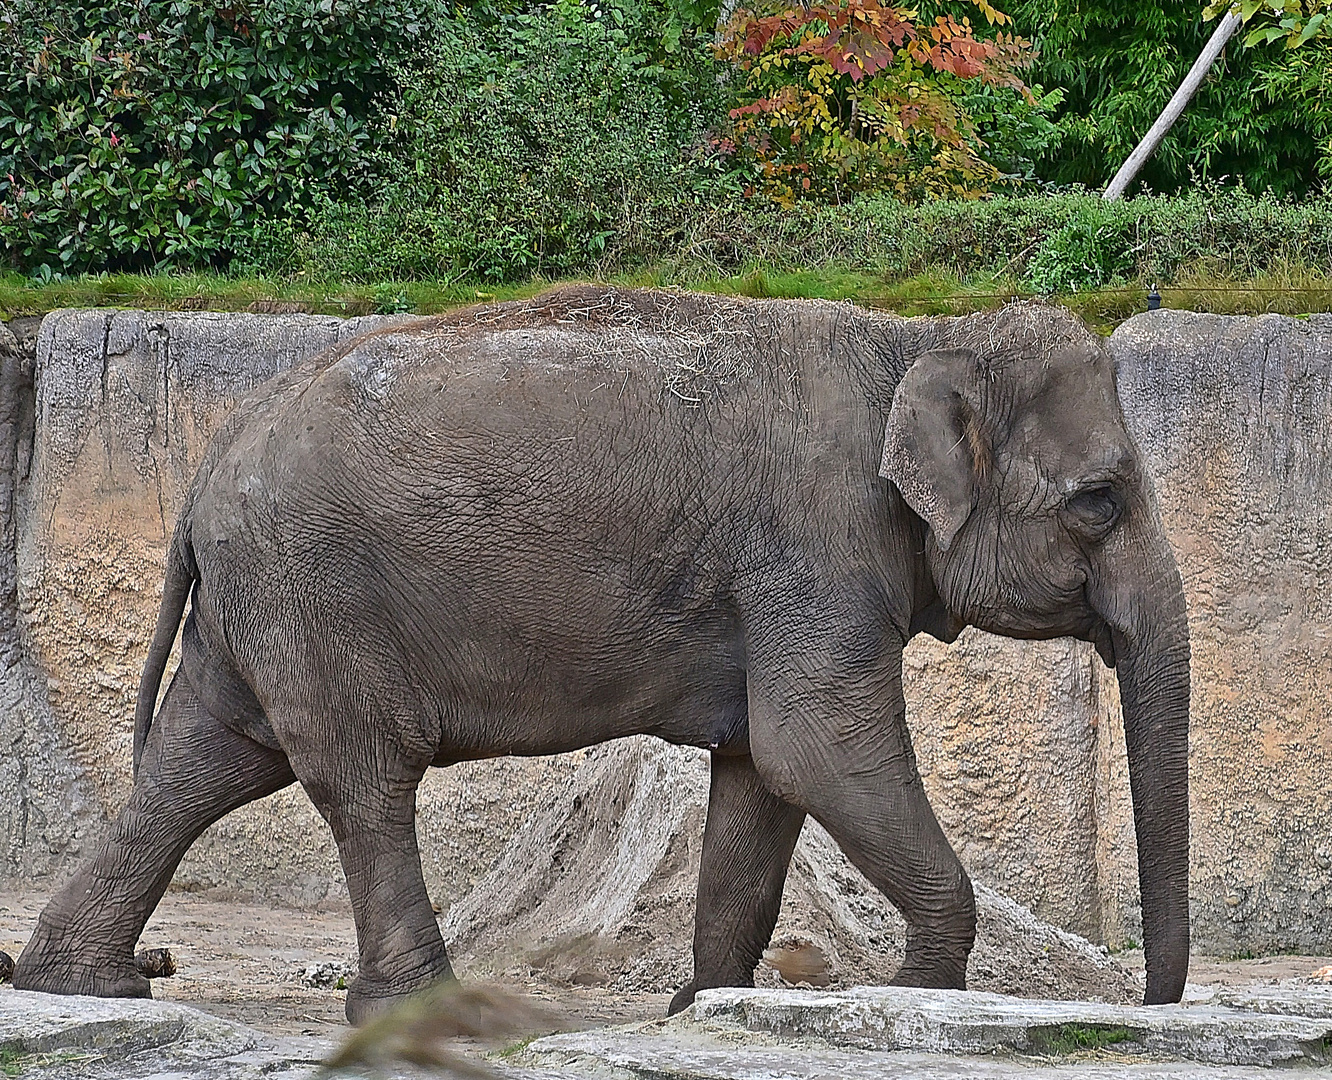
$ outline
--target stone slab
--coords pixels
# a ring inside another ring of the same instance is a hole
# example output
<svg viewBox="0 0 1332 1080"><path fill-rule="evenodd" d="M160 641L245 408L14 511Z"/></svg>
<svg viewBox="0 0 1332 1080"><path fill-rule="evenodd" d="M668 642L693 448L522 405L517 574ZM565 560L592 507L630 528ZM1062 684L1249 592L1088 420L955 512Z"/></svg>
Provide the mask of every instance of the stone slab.
<svg viewBox="0 0 1332 1080"><path fill-rule="evenodd" d="M741 1040L714 1033L670 1034L621 1029L551 1036L531 1043L521 1060L535 1067L526 1071L522 1080L559 1076L603 1080L878 1080L1118 1080L1254 1080L1255 1068L1101 1055L1076 1055L1060 1062L1013 1056L968 1056L914 1052L864 1051L799 1041L776 1041L754 1033ZM1309 1080L1332 1076L1332 1071L1318 1070L1294 1073Z"/></svg>
<svg viewBox="0 0 1332 1080"><path fill-rule="evenodd" d="M261 1039L257 1033L186 1006L143 999L113 999L93 997L51 995L7 988L0 992L0 1049L29 1054L88 1053L117 1057L170 1046L200 1058L223 1057L253 1049Z"/></svg>
<svg viewBox="0 0 1332 1080"><path fill-rule="evenodd" d="M1152 311L1129 318L1110 338L1124 414L1154 480L1165 529L1175 551L1188 603L1193 675L1190 746L1191 919L1194 948L1216 955L1292 951L1321 956L1332 940L1332 721L1332 665L1327 664L1332 629L1332 320ZM1136 903L1136 863L1121 726L1109 710L1100 731L1113 730L1113 751L1102 771L1112 796L1096 809L1104 942L1113 946L1142 936L1130 914Z"/></svg>
<svg viewBox="0 0 1332 1080"><path fill-rule="evenodd" d="M669 1021L557 1035L536 1040L518 1054L490 1055L490 1065L503 1080L893 1080L1072 1080L1240 1080L1254 1077L1259 1061L1217 1063L1216 1047L1268 1048L1272 1063L1306 1065L1296 1075L1332 1078L1332 1063L1271 1053L1306 1035L1332 1036L1332 1020L1298 1014L1324 1008L1327 989L1287 985L1220 992L1216 995L1258 1012L1212 1006L1119 1009L1092 1003L1036 1002L987 994L874 988L834 994L791 991L708 991L693 1009ZM33 1080L315 1080L334 1043L316 1038L279 1039L171 1002L54 996L0 989L0 1047L19 1055L8 1061ZM993 1042L995 1031L1034 1031L1065 1023L1089 1027L1134 1018L1147 1012L1165 1034L1159 1046L1116 1044L1093 1051L1036 1052L1019 1038ZM372 1073L346 1072L347 1080L421 1080L434 1074L402 1066ZM1169 1061L1169 1056L1197 1046L1203 1032L1210 1032L1212 1057ZM977 1053L976 1030L990 1032L990 1049ZM784 1026L773 1022L780 1004L797 1020Z"/></svg>
<svg viewBox="0 0 1332 1080"><path fill-rule="evenodd" d="M278 1039L178 1003L151 1000L52 995L0 987L0 1052L5 1052L5 1067L31 1080L200 1080L312 1080L334 1045L330 1041L310 1038Z"/></svg>
<svg viewBox="0 0 1332 1080"><path fill-rule="evenodd" d="M1087 1002L1040 1001L973 992L882 987L868 987L839 992L714 989L702 992L683 1023L700 1025L706 1030L740 1030L786 1037L823 1039L834 1046L868 1050L976 1054L1001 1052L1040 1053L1056 1051L1091 1033L1114 1033L1113 1049L1210 1064L1266 1067L1279 1064L1332 1065L1332 1019L1273 1012L1253 1013L1216 1005L1129 1007Z"/></svg>
<svg viewBox="0 0 1332 1080"><path fill-rule="evenodd" d="M1332 986L1291 984L1287 983L1273 986L1230 988L1216 992L1207 1003L1255 1013L1281 1014L1319 1019L1332 1020Z"/></svg>
<svg viewBox="0 0 1332 1080"><path fill-rule="evenodd" d="M331 1075L321 1066L335 1048L335 1040L309 1037L277 1038L175 1002L53 995L2 988L0 992L0 1053L4 1053L4 1075L19 1075L32 1080L310 1080ZM337 1074L350 1080L425 1080L440 1074L404 1065L367 1071L351 1070ZM577 1075L556 1069L537 1071L501 1065L498 1075L510 1080L574 1080Z"/></svg>

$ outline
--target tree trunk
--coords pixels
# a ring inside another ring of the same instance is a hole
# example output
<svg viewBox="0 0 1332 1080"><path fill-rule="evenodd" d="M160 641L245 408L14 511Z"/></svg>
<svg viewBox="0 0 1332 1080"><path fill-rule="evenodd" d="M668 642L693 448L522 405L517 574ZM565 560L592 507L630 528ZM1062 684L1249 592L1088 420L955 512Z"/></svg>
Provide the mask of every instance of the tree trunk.
<svg viewBox="0 0 1332 1080"><path fill-rule="evenodd" d="M1231 10L1220 22L1204 49L1159 117L1105 189L1103 199L1107 201L1118 201L1146 162L1156 150L1198 89L1221 51L1243 22L1237 10Z"/></svg>

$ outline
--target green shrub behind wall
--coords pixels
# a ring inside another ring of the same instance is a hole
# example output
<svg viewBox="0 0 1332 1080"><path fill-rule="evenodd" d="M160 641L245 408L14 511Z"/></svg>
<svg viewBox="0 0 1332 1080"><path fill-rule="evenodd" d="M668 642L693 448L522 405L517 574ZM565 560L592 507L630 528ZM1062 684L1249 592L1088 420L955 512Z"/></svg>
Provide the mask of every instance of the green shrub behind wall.
<svg viewBox="0 0 1332 1080"><path fill-rule="evenodd" d="M943 272L963 279L994 274L1017 279L1030 291L1060 293L1136 281L1167 283L1201 265L1219 274L1244 278L1286 267L1332 267L1332 198L1318 195L1297 203L1234 189L1203 189L1181 196L1151 196L1106 203L1096 194L1072 193L909 205L885 196L867 196L840 206L799 205L790 212L756 203L715 203L689 192L615 207L605 222L605 245L568 248L558 273L601 277L650 269L666 285L728 275L757 266L781 272L833 266L881 275L886 280ZM441 266L485 261L485 249L468 249L430 207L331 205L304 227L273 221L256 249L256 272L299 272L314 280L406 280L438 277Z"/></svg>
<svg viewBox="0 0 1332 1080"><path fill-rule="evenodd" d="M698 158L704 131L722 115L722 89L704 37L672 26L671 10L664 5L626 0L558 0L544 7L486 18L436 15L426 42L409 63L396 67L397 98L384 107L391 113L375 168L384 181L379 208L344 207L331 212L347 217L347 228L376 228L374 218L384 212L411 235L400 271L467 274L493 280L572 271L597 258L630 216L652 199L677 199L703 189L721 195Z"/></svg>
<svg viewBox="0 0 1332 1080"><path fill-rule="evenodd" d="M417 0L6 0L0 6L0 238L9 264L31 272L146 268L165 262L193 266L224 262L235 234L266 211L310 205L320 192L344 193L358 176L369 137L365 121L372 97L384 87L385 57L401 51L420 31L423 12Z"/></svg>

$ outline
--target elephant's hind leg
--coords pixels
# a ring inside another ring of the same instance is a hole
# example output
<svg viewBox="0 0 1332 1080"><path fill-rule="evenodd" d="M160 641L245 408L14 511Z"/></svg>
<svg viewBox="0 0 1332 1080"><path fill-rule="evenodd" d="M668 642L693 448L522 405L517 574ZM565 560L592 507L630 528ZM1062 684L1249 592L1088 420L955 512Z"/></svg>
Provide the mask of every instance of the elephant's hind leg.
<svg viewBox="0 0 1332 1080"><path fill-rule="evenodd" d="M453 974L422 875L415 825L415 792L426 766L408 762L386 744L359 744L355 747L317 748L306 757L293 759L293 766L314 805L329 824L337 844L353 908L359 948L359 972L348 988L345 1012L350 1023L358 1024L400 999Z"/></svg>
<svg viewBox="0 0 1332 1080"><path fill-rule="evenodd" d="M150 997L149 982L135 971L133 951L146 922L165 891L178 864L189 846L208 826L232 810L289 785L295 778L283 754L233 732L207 713L183 674L175 675L150 733L142 764L129 801L112 825L97 851L53 897L42 912L33 935L18 959L12 979L16 988L54 993Z"/></svg>
<svg viewBox="0 0 1332 1080"><path fill-rule="evenodd" d="M778 798L763 785L748 755L731 757L714 753L695 919L693 979L674 996L669 1010L672 1015L691 1004L698 990L712 987L753 985L753 973L776 925L788 865L806 813Z"/></svg>

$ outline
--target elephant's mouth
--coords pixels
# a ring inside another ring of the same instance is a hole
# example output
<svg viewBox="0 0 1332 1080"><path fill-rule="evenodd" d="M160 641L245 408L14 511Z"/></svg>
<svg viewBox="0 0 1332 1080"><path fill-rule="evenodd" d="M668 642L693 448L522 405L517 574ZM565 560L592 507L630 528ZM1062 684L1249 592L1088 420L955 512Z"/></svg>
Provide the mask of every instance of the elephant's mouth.
<svg viewBox="0 0 1332 1080"><path fill-rule="evenodd" d="M1112 631L1107 621L1098 619L1093 625L1088 638L1093 644L1106 667L1112 669L1116 667L1116 654Z"/></svg>

